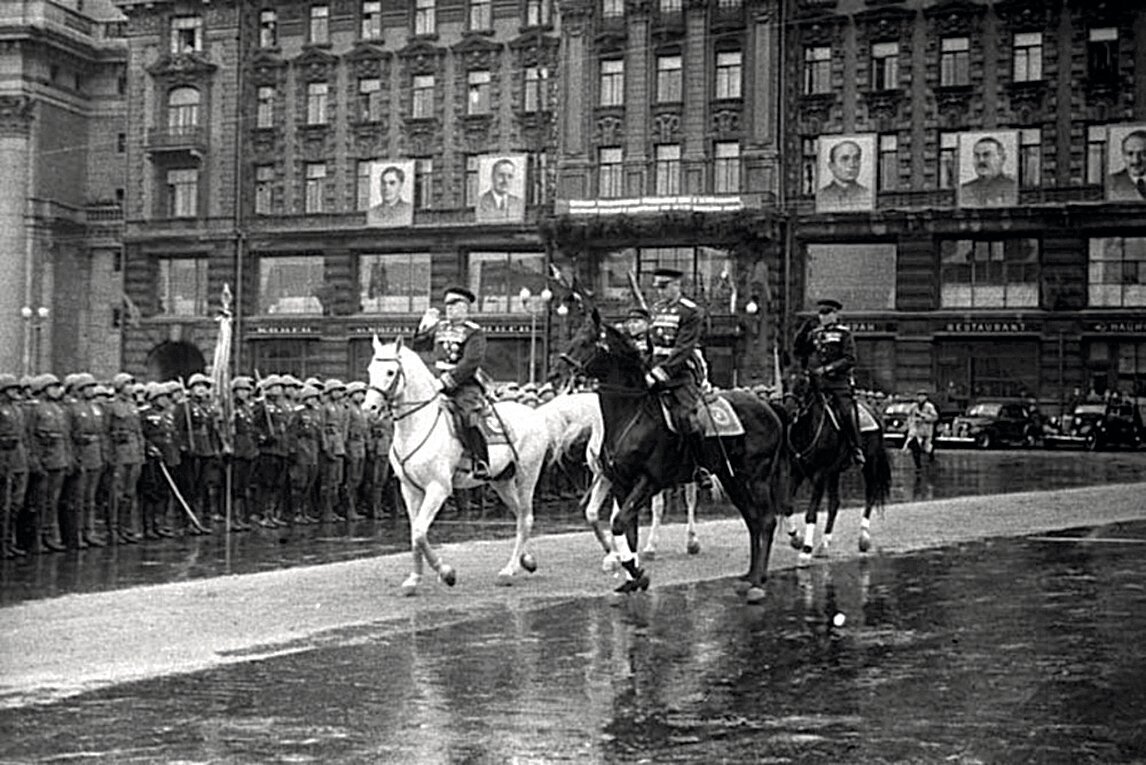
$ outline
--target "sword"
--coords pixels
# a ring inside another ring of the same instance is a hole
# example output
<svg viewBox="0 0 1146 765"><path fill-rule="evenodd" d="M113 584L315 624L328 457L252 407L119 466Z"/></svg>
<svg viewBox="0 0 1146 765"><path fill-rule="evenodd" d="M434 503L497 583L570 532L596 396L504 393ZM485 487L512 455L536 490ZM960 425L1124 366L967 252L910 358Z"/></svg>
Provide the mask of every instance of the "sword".
<svg viewBox="0 0 1146 765"><path fill-rule="evenodd" d="M182 495L169 472L166 465L162 461L158 461L161 471L170 488L180 505L194 525L198 530L206 533L207 529L203 526Z"/></svg>

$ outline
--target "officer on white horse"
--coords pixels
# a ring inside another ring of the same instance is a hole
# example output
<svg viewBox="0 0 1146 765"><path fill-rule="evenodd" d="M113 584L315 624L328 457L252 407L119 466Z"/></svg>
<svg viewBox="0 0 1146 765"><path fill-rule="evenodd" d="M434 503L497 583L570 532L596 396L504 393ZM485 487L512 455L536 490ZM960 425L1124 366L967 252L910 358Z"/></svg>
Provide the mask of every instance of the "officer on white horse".
<svg viewBox="0 0 1146 765"><path fill-rule="evenodd" d="M481 381L481 367L484 362L487 343L485 333L481 326L469 318L469 307L476 299L473 292L463 286L452 286L444 292L445 315L442 319L436 307L427 309L411 344L417 350L423 351L433 349L435 357L434 367L440 372L436 382L438 389L451 398L460 415L458 435L473 459L472 476L478 480L490 479L488 447L480 426L486 405L485 389Z"/></svg>

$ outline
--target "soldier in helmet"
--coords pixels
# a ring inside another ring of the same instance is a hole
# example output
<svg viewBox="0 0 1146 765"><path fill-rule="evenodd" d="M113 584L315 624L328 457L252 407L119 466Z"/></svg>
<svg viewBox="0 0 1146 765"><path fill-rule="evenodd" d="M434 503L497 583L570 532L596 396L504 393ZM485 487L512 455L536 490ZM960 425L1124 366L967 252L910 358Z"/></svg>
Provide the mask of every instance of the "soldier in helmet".
<svg viewBox="0 0 1146 765"><path fill-rule="evenodd" d="M256 499L254 520L263 527L272 528L287 525L284 516L289 506L289 461L290 435L288 430L292 407L285 398L283 380L278 374L272 374L260 381L261 399L254 405L253 420L259 452L256 469L258 477L259 495Z"/></svg>
<svg viewBox="0 0 1146 765"><path fill-rule="evenodd" d="M37 399L36 405L29 410L31 416L28 424L32 456L31 465L39 474L35 516L35 529L31 551L35 553L58 552L65 549L60 532L60 500L66 473L71 470L73 458L71 450L70 420L62 401L64 391L59 379L54 374L46 373L35 378L31 388Z"/></svg>
<svg viewBox="0 0 1146 765"><path fill-rule="evenodd" d="M79 537L75 542L77 548L81 542L93 547L102 547L107 543L116 541L113 528L108 527L106 540L101 540L96 533L96 503L99 480L105 467L104 454L104 440L107 429L107 422L103 408L96 402L98 383L90 373L79 373L72 378L70 390L71 396L70 406L71 428L75 470L71 490L68 494L72 502L71 516L76 524ZM68 543L73 544L70 526L65 529Z"/></svg>
<svg viewBox="0 0 1146 765"><path fill-rule="evenodd" d="M176 407L175 422L182 452L183 485L189 487L185 498L191 506L199 511L202 524L210 531L213 522L222 519L220 497L221 475L220 457L222 448L220 436L220 413L211 399L212 380L203 373L194 373L188 381L190 395L186 401Z"/></svg>
<svg viewBox="0 0 1146 765"><path fill-rule="evenodd" d="M317 387L304 384L299 393L300 408L292 413L289 426L291 458L289 470L290 485L295 513L294 522L306 524L319 520L307 509L312 507L313 488L320 471L323 446L326 439L324 406Z"/></svg>
<svg viewBox="0 0 1146 765"><path fill-rule="evenodd" d="M141 471L139 490L144 538L152 539L174 537L167 524L168 507L173 497L168 479L164 474L164 467L169 475L178 470L181 457L177 440L169 383L151 382L144 389L149 404L141 411L141 428L144 438L146 460Z"/></svg>
<svg viewBox="0 0 1146 765"><path fill-rule="evenodd" d="M255 422L255 412L251 396L254 389L254 381L248 376L236 376L231 383L233 407L232 426L234 437L232 461L232 498L236 507L234 516L238 519L233 530L244 531L251 530L250 520L257 513L252 504L254 486L254 469L259 452L257 445L257 430Z"/></svg>
<svg viewBox="0 0 1146 765"><path fill-rule="evenodd" d="M345 409L347 414L347 429L345 474L342 490L343 504L346 516L352 520L356 520L366 517L359 509L359 496L363 481L369 425L367 418L362 409L367 389L366 383L362 381L351 381L346 387Z"/></svg>
<svg viewBox="0 0 1146 765"><path fill-rule="evenodd" d="M21 387L16 377L10 374L0 374L0 556L6 559L27 554L16 542L16 525L23 506L28 476L28 460L24 411L20 403Z"/></svg>
<svg viewBox="0 0 1146 765"><path fill-rule="evenodd" d="M385 490L390 478L390 469L389 454L393 436L393 422L389 410L382 407L368 420L367 461L366 473L369 484L368 489L369 503L367 514L373 517L380 517L383 511L383 501Z"/></svg>
<svg viewBox="0 0 1146 765"><path fill-rule="evenodd" d="M323 414L324 434L321 465L320 491L322 512L321 517L324 522L347 519L338 511L339 495L344 478L346 451L346 441L348 436L349 416L343 398L346 387L342 380L330 379L325 384L323 394Z"/></svg>
<svg viewBox="0 0 1146 765"><path fill-rule="evenodd" d="M120 372L113 377L112 384L115 394L113 401L107 406L108 424L111 443L112 483L109 515L120 541L134 543L140 539L139 527L138 484L144 459L144 445L140 412L135 400L133 389L136 383L133 376L125 372Z"/></svg>
<svg viewBox="0 0 1146 765"><path fill-rule="evenodd" d="M822 299L817 302L818 324L807 320L799 330L794 342L794 354L805 366L820 389L829 393L833 408L839 416L844 437L849 444L852 456L857 465L863 465L865 461L859 429L852 376L852 371L857 362L855 341L850 329L838 320L843 305L835 299Z"/></svg>

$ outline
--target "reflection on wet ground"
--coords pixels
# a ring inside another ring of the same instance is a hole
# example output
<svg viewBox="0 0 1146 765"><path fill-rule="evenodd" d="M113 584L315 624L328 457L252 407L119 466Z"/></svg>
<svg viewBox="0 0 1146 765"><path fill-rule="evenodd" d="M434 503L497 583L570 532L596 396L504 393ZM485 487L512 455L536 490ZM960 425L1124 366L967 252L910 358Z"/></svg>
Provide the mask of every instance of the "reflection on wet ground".
<svg viewBox="0 0 1146 765"><path fill-rule="evenodd" d="M140 545L88 550L13 561L0 561L0 605L70 593L109 590L139 585L318 564L408 550L408 525L404 514L371 521L271 530L232 535L229 542L222 536L184 538ZM980 452L943 450L936 464L915 472L907 453L893 451L892 503L955 497L1140 481L1146 472L1146 452L1093 454L1085 452L1039 451ZM452 504L443 509L432 529L435 544L479 539L512 538L514 525L507 512L493 501L460 510ZM583 518L575 500L537 505L535 535L584 529ZM845 506L862 505L862 483L856 470L846 472L841 486ZM728 505L701 506L699 517L734 517L737 512ZM670 504L669 522L681 521L680 504Z"/></svg>
<svg viewBox="0 0 1146 765"><path fill-rule="evenodd" d="M512 609L458 624L412 623L403 634L379 623L291 655L189 675L134 683L35 708L7 710L0 722L0 759L87 758L119 762L639 762L1127 762L1146 756L1146 640L1146 524L1136 523L1022 539L989 540L941 550L840 562L775 573L765 608L746 608L726 581L656 589L615 606L606 598L575 599L528 611Z"/></svg>

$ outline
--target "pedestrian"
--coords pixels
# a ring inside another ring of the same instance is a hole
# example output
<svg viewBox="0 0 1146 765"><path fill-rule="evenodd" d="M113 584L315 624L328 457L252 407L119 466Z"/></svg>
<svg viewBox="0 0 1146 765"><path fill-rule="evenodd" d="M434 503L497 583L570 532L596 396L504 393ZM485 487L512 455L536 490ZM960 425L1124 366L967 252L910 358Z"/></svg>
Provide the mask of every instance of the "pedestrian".
<svg viewBox="0 0 1146 765"><path fill-rule="evenodd" d="M934 438L935 426L939 419L938 411L934 405L929 399L929 392L925 389L919 389L916 395L916 399L908 414L907 423L907 438L903 448L911 450L916 469L921 469L921 455L926 454L930 463L935 462L934 449Z"/></svg>

